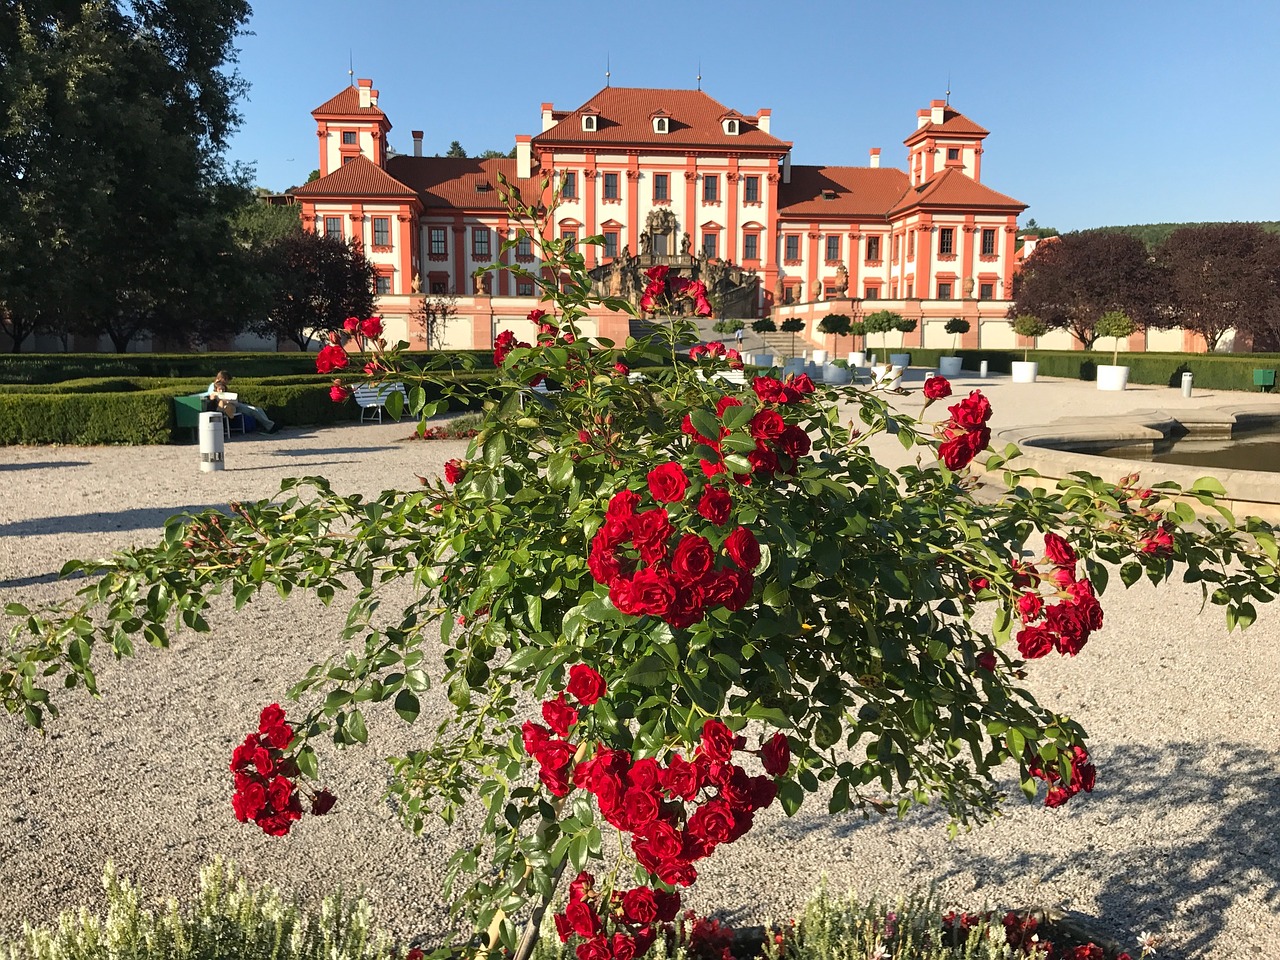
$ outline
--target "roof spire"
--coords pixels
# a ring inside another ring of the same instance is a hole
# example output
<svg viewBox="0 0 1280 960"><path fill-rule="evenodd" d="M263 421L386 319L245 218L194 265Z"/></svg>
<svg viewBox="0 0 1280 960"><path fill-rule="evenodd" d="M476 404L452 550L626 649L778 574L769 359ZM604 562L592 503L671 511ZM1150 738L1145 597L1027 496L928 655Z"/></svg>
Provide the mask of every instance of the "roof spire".
<svg viewBox="0 0 1280 960"><path fill-rule="evenodd" d="M701 79L702 81L700 57L698 61L697 86L697 90L700 91L701 89Z"/></svg>
<svg viewBox="0 0 1280 960"><path fill-rule="evenodd" d="M951 84L950 71L948 71L947 84L945 102L946 105L949 106L949 100L951 93Z"/></svg>
<svg viewBox="0 0 1280 960"><path fill-rule="evenodd" d="M349 82L349 86L354 86L353 56L351 47L349 49L349 67L348 72Z"/></svg>
<svg viewBox="0 0 1280 960"><path fill-rule="evenodd" d="M606 88L610 87L611 70L610 57L609 53L607 51L606 58L606 71L605 75L606 83Z"/></svg>

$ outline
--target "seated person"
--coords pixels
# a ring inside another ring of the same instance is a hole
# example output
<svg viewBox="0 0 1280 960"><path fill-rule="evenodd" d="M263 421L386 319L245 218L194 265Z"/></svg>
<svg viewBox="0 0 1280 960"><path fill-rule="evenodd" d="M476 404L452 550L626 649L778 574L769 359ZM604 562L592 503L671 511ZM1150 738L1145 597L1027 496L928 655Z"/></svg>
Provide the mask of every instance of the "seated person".
<svg viewBox="0 0 1280 960"><path fill-rule="evenodd" d="M236 400L217 398L217 408L228 418L233 417L237 414L251 415L267 433L273 433L277 431L278 427L261 408ZM217 394L229 392L230 375L226 370L216 372L215 380L208 387L205 396L213 397Z"/></svg>

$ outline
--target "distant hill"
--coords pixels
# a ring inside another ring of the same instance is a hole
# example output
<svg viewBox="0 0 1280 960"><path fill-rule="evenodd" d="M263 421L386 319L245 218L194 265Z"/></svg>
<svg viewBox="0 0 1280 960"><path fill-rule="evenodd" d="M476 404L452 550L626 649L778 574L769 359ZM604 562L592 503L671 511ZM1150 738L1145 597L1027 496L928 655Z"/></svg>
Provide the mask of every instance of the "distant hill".
<svg viewBox="0 0 1280 960"><path fill-rule="evenodd" d="M1122 226L1111 226L1096 228L1102 230L1127 233L1137 237L1143 241L1149 249L1153 249L1164 241L1170 234L1179 229L1186 227L1203 226L1203 223L1157 223ZM1280 221L1261 221L1256 224L1265 230L1280 233Z"/></svg>

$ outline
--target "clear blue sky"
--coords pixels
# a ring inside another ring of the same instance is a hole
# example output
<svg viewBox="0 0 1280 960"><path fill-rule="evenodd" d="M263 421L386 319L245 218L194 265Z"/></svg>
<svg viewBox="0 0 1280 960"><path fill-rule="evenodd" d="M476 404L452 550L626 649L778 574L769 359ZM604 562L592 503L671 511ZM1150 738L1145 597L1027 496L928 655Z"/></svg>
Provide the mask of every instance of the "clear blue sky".
<svg viewBox="0 0 1280 960"><path fill-rule="evenodd" d="M258 182L275 190L303 182L318 162L312 109L346 86L349 55L357 77L371 77L392 122L391 145L409 153L411 128L425 130L425 153L443 153L455 138L473 155L487 148L509 150L517 133L537 134L541 101L574 109L603 85L607 53L615 86L693 87L700 63L705 92L745 114L770 106L775 135L794 142L794 163L864 166L869 146L882 146L884 164L905 167L904 139L915 126L915 110L944 95L950 75L952 105L988 129L982 181L1031 205L1024 216L1063 230L1149 221L1280 220L1280 0L1017 2L702 2L466 2L381 0L258 0L250 34L240 39L240 73L251 85L231 157L256 165Z"/></svg>

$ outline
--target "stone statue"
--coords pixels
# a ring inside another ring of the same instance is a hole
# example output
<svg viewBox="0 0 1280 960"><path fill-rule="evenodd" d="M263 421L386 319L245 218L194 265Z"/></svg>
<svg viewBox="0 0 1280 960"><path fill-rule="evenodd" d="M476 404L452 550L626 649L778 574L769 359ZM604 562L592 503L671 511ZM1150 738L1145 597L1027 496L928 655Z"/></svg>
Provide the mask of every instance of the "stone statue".
<svg viewBox="0 0 1280 960"><path fill-rule="evenodd" d="M621 295L623 281L621 263L619 259L615 259L611 264L608 279L608 295L612 297L617 297Z"/></svg>
<svg viewBox="0 0 1280 960"><path fill-rule="evenodd" d="M419 273L415 273L412 280L411 287L411 292L415 294L420 294L422 291L421 279Z"/></svg>
<svg viewBox="0 0 1280 960"><path fill-rule="evenodd" d="M973 277L969 277L964 279L962 287L963 293L963 297L966 299L972 299L975 283Z"/></svg>
<svg viewBox="0 0 1280 960"><path fill-rule="evenodd" d="M848 289L848 271L842 259L838 265L836 273L836 282L834 286L834 292L836 297L846 297Z"/></svg>
<svg viewBox="0 0 1280 960"><path fill-rule="evenodd" d="M485 296L489 295L489 287L490 281L488 273L481 273L476 276L475 281L475 289L476 295L480 295Z"/></svg>
<svg viewBox="0 0 1280 960"><path fill-rule="evenodd" d="M651 252L652 239L649 233L645 231L640 238L640 252L641 256L648 256Z"/></svg>
<svg viewBox="0 0 1280 960"><path fill-rule="evenodd" d="M692 241L689 233L685 231L681 244L681 255L684 257L689 257L692 245Z"/></svg>

